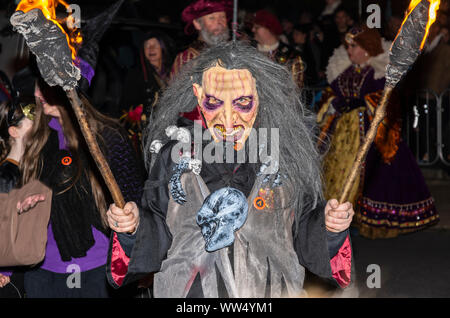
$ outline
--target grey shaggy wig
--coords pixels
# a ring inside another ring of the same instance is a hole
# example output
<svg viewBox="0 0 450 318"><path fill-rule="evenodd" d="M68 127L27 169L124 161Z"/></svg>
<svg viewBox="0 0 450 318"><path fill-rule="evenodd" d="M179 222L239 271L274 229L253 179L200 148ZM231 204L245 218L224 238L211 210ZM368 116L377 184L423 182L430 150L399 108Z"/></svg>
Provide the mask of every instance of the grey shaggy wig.
<svg viewBox="0 0 450 318"><path fill-rule="evenodd" d="M291 75L286 68L272 61L254 48L242 43L227 42L210 48L184 66L182 70L163 94L156 109L155 120L147 126L144 151L147 168L150 170L150 145L153 140L158 139L163 141L169 141L165 134L165 127L176 124L180 112L190 112L199 104L193 93L193 82L202 85L202 77L204 72L217 64L227 69L248 69L256 80L256 87L259 98L259 108L254 128L279 128L280 143L279 148L279 171L289 179L288 183L292 185L293 195L290 202L295 210L297 227L301 214L310 211L316 207L319 201L323 200L321 176L320 171L320 157L315 146L314 135L315 121L312 113L303 106L300 99L300 92Z"/></svg>

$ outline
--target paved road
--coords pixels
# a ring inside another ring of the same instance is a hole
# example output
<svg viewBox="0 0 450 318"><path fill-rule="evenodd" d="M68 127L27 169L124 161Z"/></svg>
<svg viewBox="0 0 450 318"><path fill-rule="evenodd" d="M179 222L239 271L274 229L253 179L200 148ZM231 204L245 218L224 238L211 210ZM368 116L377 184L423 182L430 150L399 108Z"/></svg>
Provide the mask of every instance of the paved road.
<svg viewBox="0 0 450 318"><path fill-rule="evenodd" d="M356 274L355 287L348 290L342 295L335 290L312 275L306 275L305 288L312 297L362 297L366 298L381 297L441 297L450 298L450 174L445 171L437 169L422 169L432 196L434 197L437 209L440 216L440 222L432 228L423 231L401 236L393 239L377 240L371 240L360 237L352 237L353 248L355 260ZM368 278L374 271L367 272L368 266L372 264L379 265L381 276L381 288L368 288L366 283Z"/></svg>
<svg viewBox="0 0 450 318"><path fill-rule="evenodd" d="M434 297L450 298L450 230L440 229L431 229L402 236L393 239L377 240L371 240L360 237L352 237L356 271L356 287L344 294L345 297L361 297L365 298L384 297ZM323 283L311 276L307 276L305 287L311 297L336 297L337 293L330 286ZM381 288L368 288L366 283L368 278L373 272L367 273L367 267L372 264L377 264L380 269Z"/></svg>
<svg viewBox="0 0 450 318"><path fill-rule="evenodd" d="M388 240L368 240L361 237L353 237L353 242L358 286L360 297L450 297L450 230L433 230L429 230L415 233ZM381 272L381 289L367 289L366 281L369 274L365 271L370 264L379 264Z"/></svg>

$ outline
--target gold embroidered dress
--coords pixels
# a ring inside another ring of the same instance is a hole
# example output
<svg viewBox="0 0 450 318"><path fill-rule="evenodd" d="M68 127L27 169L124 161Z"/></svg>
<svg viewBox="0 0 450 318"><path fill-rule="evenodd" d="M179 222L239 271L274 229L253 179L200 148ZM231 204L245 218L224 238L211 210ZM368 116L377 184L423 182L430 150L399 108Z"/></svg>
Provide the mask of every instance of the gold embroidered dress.
<svg viewBox="0 0 450 318"><path fill-rule="evenodd" d="M378 129L376 137L366 159L359 178L355 183L349 195L349 200L355 207L356 216L354 224L363 236L371 238L383 238L394 237L400 234L415 231L436 223L439 218L435 208L434 201L429 192L419 168L406 143L401 140L400 116L398 104L392 103L388 106L388 115ZM329 144L323 163L324 190L326 199L339 197L358 150L363 141L384 88L384 72L387 61L388 43L384 42L386 52L370 59L365 65L352 65L343 46L335 51L327 71L330 85L325 92L322 99L323 103L317 117L321 130L319 146L324 150L324 145Z"/></svg>

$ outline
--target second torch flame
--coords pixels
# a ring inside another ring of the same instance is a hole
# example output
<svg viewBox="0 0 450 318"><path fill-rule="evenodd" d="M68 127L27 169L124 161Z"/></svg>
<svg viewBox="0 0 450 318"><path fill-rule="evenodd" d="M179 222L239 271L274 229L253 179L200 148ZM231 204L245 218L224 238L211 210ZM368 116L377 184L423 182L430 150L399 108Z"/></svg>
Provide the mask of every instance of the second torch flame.
<svg viewBox="0 0 450 318"><path fill-rule="evenodd" d="M430 4L429 13L429 17L427 25L425 34L421 43L420 49L422 50L424 47L431 27L436 20L437 16L437 12L439 9L440 4L440 0L426 0L431 3ZM408 11L402 25L405 23L411 13L417 6L422 0L411 0L411 2L409 6Z"/></svg>

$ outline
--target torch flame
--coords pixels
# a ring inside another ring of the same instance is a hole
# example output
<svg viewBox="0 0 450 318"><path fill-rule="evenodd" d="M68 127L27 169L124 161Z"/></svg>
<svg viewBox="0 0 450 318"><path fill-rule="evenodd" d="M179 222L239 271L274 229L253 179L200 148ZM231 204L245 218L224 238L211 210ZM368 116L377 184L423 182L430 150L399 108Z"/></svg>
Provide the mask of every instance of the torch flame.
<svg viewBox="0 0 450 318"><path fill-rule="evenodd" d="M426 28L425 34L420 47L421 51L424 47L429 33L430 28L436 20L437 14L438 9L439 11L440 1L441 0L426 0L431 3L430 4L429 13L429 17ZM407 14L402 24L403 25L406 21L411 13L417 6L422 0L411 0L411 2L409 6Z"/></svg>
<svg viewBox="0 0 450 318"><path fill-rule="evenodd" d="M76 58L76 46L81 45L83 39L78 29L74 29L69 35L65 30L57 19L55 10L58 4L62 4L66 9L70 6L63 0L21 0L16 9L16 11L21 11L25 13L34 9L38 9L42 11L47 20L49 20L56 24L62 31L66 36L67 42L70 49L72 53L72 59L75 60Z"/></svg>

